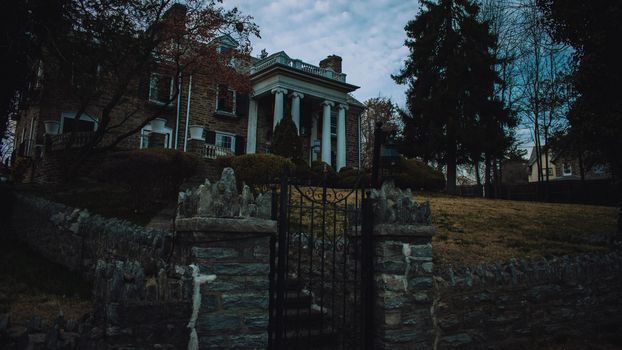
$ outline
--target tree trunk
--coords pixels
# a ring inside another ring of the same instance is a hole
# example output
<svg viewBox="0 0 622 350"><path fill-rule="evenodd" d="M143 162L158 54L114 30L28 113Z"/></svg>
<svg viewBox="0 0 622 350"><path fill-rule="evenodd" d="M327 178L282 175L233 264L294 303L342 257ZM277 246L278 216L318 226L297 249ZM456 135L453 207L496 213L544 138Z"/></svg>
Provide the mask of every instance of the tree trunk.
<svg viewBox="0 0 622 350"><path fill-rule="evenodd" d="M457 145L456 134L454 126L453 118L449 117L447 125L447 147L446 160L447 178L447 182L446 189L448 194L456 194L456 184L457 150Z"/></svg>
<svg viewBox="0 0 622 350"><path fill-rule="evenodd" d="M485 177L484 181L485 189L485 197L488 198L492 198L491 195L491 170L492 172L491 165L490 156L486 153L485 160Z"/></svg>
<svg viewBox="0 0 622 350"><path fill-rule="evenodd" d="M499 162L499 161L496 157L492 162L492 171L493 177L492 181L493 185L493 189L492 198L499 198L499 192L501 192L501 165L504 163Z"/></svg>
<svg viewBox="0 0 622 350"><path fill-rule="evenodd" d="M476 160L474 163L475 170L476 182L478 186L481 186L480 170L479 168L480 164L479 160Z"/></svg>

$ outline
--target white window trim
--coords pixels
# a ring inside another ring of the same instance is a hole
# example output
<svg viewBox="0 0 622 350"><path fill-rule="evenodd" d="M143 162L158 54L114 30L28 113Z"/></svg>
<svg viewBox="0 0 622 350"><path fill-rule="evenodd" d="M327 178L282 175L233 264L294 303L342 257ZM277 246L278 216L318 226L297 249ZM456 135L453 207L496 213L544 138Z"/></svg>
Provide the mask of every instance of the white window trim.
<svg viewBox="0 0 622 350"><path fill-rule="evenodd" d="M60 122L59 133L62 133L61 134L65 132L64 127L64 119L66 118L71 119L75 119L76 115L76 112L63 112L61 113ZM94 127L93 131L97 131L99 122L97 118L91 116L83 112L78 120L93 122L94 126Z"/></svg>
<svg viewBox="0 0 622 350"><path fill-rule="evenodd" d="M236 143L236 135L232 133L217 131L218 130L214 131L215 135L214 141L215 145L220 147L222 147L218 145L218 136L226 136L231 137L231 146L230 150L233 152L235 152L236 146L235 141Z"/></svg>
<svg viewBox="0 0 622 350"><path fill-rule="evenodd" d="M167 101L161 101L152 96L152 88L154 81L154 77L158 76L170 78L169 96L169 100L172 100L173 94L174 83L174 79L169 75L153 72L155 73L151 73L149 81L149 100L150 102L158 104L163 105L167 104Z"/></svg>
<svg viewBox="0 0 622 350"><path fill-rule="evenodd" d="M227 84L217 84L216 91L217 91L216 96L216 112L221 114L234 115L235 115L237 104L236 106L237 101L237 97L236 99L237 94L235 90L230 88L227 86L228 90L229 91L233 92L233 97L232 110L231 112L218 109L220 108L219 103L219 95L220 85L225 85Z"/></svg>
<svg viewBox="0 0 622 350"><path fill-rule="evenodd" d="M151 125L147 124L141 130L139 134L139 148L144 149L149 148L149 136L152 130ZM172 128L164 127L164 134L166 135L165 142L165 148L172 148Z"/></svg>

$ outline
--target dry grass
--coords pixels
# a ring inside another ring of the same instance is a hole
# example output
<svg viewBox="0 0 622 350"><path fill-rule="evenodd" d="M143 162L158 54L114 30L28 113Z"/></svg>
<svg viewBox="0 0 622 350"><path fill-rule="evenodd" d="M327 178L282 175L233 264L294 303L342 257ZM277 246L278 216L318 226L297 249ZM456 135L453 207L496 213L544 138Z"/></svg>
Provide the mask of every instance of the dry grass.
<svg viewBox="0 0 622 350"><path fill-rule="evenodd" d="M608 236L615 233L617 214L617 208L609 207L496 200L417 194L416 199L429 199L431 206L433 223L439 230L433 241L435 262L445 265L450 264L472 264L516 257L555 256L608 250L606 243Z"/></svg>
<svg viewBox="0 0 622 350"><path fill-rule="evenodd" d="M437 234L433 239L435 263L443 265L468 265L507 259L517 257L558 256L608 250L607 244L608 238L616 231L617 208L613 207L482 199L450 196L431 193L415 193L415 197L418 202L430 200L433 224L437 227ZM290 201L294 208L290 212L290 222L293 228L300 228L306 232L310 231L311 203L294 190ZM339 235L343 228L343 213L333 211L333 205L325 213L327 233L332 236L333 227ZM314 204L314 232L316 236L321 236L321 205ZM336 190L343 195L349 193L349 190ZM349 203L354 202L354 194L349 197ZM315 188L316 194L320 194L321 189ZM343 210L344 201L338 205ZM306 206L301 211L299 206Z"/></svg>

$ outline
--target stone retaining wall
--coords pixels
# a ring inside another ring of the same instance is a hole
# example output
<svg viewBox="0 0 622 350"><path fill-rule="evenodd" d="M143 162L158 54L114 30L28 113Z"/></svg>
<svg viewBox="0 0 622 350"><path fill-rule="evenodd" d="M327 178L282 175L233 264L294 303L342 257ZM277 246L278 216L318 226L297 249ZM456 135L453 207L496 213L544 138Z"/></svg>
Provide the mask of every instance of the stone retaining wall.
<svg viewBox="0 0 622 350"><path fill-rule="evenodd" d="M252 218L242 219L193 218L177 220L177 234L137 226L121 220L105 218L32 196L17 195L12 222L16 238L23 241L49 259L79 273L92 283L96 307L93 318L77 343L77 348L99 348L116 349L139 348L192 349L265 349L267 342L270 236L276 232L275 221Z"/></svg>
<svg viewBox="0 0 622 350"><path fill-rule="evenodd" d="M24 241L48 259L64 266L70 270L82 273L87 278L93 280L98 259L127 261L136 260L153 265L170 251L170 241L172 233L138 226L123 220L106 218L92 214L85 210L77 209L36 197L21 194L17 196L13 211L13 231L17 239Z"/></svg>
<svg viewBox="0 0 622 350"><path fill-rule="evenodd" d="M276 234L276 223L270 219L271 197L264 195L254 198L247 187L238 195L233 174L227 169L219 182L202 184L199 189L182 192L175 233L144 228L119 220L105 218L35 197L18 195L12 216L15 235L52 260L80 273L93 282L97 308L95 318L98 322L86 330L80 343L86 348L106 345L110 349L144 348L191 349L265 349L267 344L270 256L270 237ZM546 259L514 260L469 268L452 269L433 266L431 241L436 229L431 225L429 204L415 204L410 193L385 185L371 194L374 204L374 283L373 334L375 349L517 349L538 347L542 341L568 336L581 337L594 331L622 331L622 254L618 252Z"/></svg>
<svg viewBox="0 0 622 350"><path fill-rule="evenodd" d="M539 347L544 340L549 342L567 337L578 339L602 333L620 334L622 327L622 255L618 253L592 254L571 257L510 260L506 262L456 270L446 268L435 272L435 299L433 311L435 347L441 349L457 348L480 349L522 349Z"/></svg>

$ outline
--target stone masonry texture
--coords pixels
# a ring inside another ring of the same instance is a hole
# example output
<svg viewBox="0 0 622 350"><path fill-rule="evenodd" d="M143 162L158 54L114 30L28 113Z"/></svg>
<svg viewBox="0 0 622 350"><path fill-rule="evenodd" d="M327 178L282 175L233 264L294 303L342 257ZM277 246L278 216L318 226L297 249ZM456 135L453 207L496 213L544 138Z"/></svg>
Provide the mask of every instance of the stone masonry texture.
<svg viewBox="0 0 622 350"><path fill-rule="evenodd" d="M194 283L191 265L198 266L201 274L215 275L215 280L202 285L200 289L201 297L196 325L200 349L265 349L267 341L270 239L276 228L273 221L245 219L242 225L227 225L226 219L216 219L220 231L210 230L208 225L193 217L191 225L178 224L178 238L173 242L173 233L140 227L121 220L105 218L43 199L18 194L12 221L15 236L28 244L49 259L77 272L93 283L93 293L95 300L94 320L83 330L77 348L135 349L187 349L190 333L188 324L193 312L192 300Z"/></svg>
<svg viewBox="0 0 622 350"><path fill-rule="evenodd" d="M542 341L568 337L577 339L601 332L619 333L622 323L622 255L618 252L606 254L592 254L549 258L519 259L468 268L452 269L448 268L435 272L434 331L434 345L440 349L464 348L469 349L522 349L539 347Z"/></svg>

